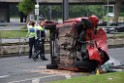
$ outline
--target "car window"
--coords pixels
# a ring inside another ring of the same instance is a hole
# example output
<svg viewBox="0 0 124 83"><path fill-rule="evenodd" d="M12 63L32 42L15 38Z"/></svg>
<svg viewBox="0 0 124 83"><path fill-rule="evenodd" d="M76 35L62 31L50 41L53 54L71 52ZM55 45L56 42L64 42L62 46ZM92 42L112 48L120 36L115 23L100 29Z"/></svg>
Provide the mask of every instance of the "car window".
<svg viewBox="0 0 124 83"><path fill-rule="evenodd" d="M124 22L119 22L119 26L124 26Z"/></svg>
<svg viewBox="0 0 124 83"><path fill-rule="evenodd" d="M124 26L124 24L119 24L119 26Z"/></svg>
<svg viewBox="0 0 124 83"><path fill-rule="evenodd" d="M116 23L111 23L110 26L118 26L118 24Z"/></svg>

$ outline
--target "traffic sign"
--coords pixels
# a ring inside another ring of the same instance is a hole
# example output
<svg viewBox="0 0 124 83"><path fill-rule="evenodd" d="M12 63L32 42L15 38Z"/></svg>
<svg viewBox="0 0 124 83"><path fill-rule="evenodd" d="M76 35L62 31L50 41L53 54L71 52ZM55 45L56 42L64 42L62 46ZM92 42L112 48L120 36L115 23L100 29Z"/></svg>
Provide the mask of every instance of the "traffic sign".
<svg viewBox="0 0 124 83"><path fill-rule="evenodd" d="M35 9L35 15L39 15L39 9Z"/></svg>

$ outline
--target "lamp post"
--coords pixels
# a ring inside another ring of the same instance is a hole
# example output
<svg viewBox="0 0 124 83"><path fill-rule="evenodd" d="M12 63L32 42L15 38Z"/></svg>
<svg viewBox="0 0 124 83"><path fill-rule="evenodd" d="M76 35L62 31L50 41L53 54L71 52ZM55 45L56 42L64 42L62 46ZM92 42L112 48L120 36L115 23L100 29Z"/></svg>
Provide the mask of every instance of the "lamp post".
<svg viewBox="0 0 124 83"><path fill-rule="evenodd" d="M51 5L49 5L49 9L50 21L52 18L52 10Z"/></svg>
<svg viewBox="0 0 124 83"><path fill-rule="evenodd" d="M69 17L69 0L63 0L63 21L67 20Z"/></svg>
<svg viewBox="0 0 124 83"><path fill-rule="evenodd" d="M35 6L35 12L37 23L38 25L39 17L39 4L38 0L36 0L37 4Z"/></svg>
<svg viewBox="0 0 124 83"><path fill-rule="evenodd" d="M107 0L107 27L109 24L109 14L108 16L109 12L109 0Z"/></svg>

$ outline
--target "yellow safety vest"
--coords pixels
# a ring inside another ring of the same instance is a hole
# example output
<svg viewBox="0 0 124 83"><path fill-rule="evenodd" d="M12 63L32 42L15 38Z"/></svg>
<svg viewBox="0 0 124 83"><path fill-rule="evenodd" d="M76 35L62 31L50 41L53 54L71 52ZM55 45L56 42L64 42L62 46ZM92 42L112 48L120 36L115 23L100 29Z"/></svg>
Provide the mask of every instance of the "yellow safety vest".
<svg viewBox="0 0 124 83"><path fill-rule="evenodd" d="M37 29L42 31L45 30L43 27L39 26L37 26Z"/></svg>
<svg viewBox="0 0 124 83"><path fill-rule="evenodd" d="M28 29L28 37L31 38L35 37L36 33L35 27L31 26L29 26Z"/></svg>
<svg viewBox="0 0 124 83"><path fill-rule="evenodd" d="M38 27L37 25L36 30L45 31L45 29L43 27L39 26ZM36 36L36 40L39 34L36 34L35 38ZM45 38L43 37L42 37L43 39Z"/></svg>

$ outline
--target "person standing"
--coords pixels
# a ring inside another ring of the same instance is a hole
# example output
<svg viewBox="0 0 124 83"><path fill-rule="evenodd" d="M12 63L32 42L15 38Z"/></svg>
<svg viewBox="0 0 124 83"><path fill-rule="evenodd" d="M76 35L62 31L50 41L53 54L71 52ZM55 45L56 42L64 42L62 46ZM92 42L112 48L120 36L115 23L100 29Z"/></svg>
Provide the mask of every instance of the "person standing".
<svg viewBox="0 0 124 83"><path fill-rule="evenodd" d="M45 57L45 53L44 42L46 34L45 33L45 29L43 25L43 23L46 21L42 20L44 21L41 21L40 26L39 24L36 28L36 41L35 39L36 47L36 52L37 52L35 57L34 58L34 59L38 59L38 55L40 55L40 58L43 60L49 60Z"/></svg>
<svg viewBox="0 0 124 83"><path fill-rule="evenodd" d="M36 35L35 22L33 21L29 21L27 24L28 32L26 36L26 39L28 36L29 40L29 56L28 57L29 59L33 57L32 56L33 45L35 49L35 35Z"/></svg>

